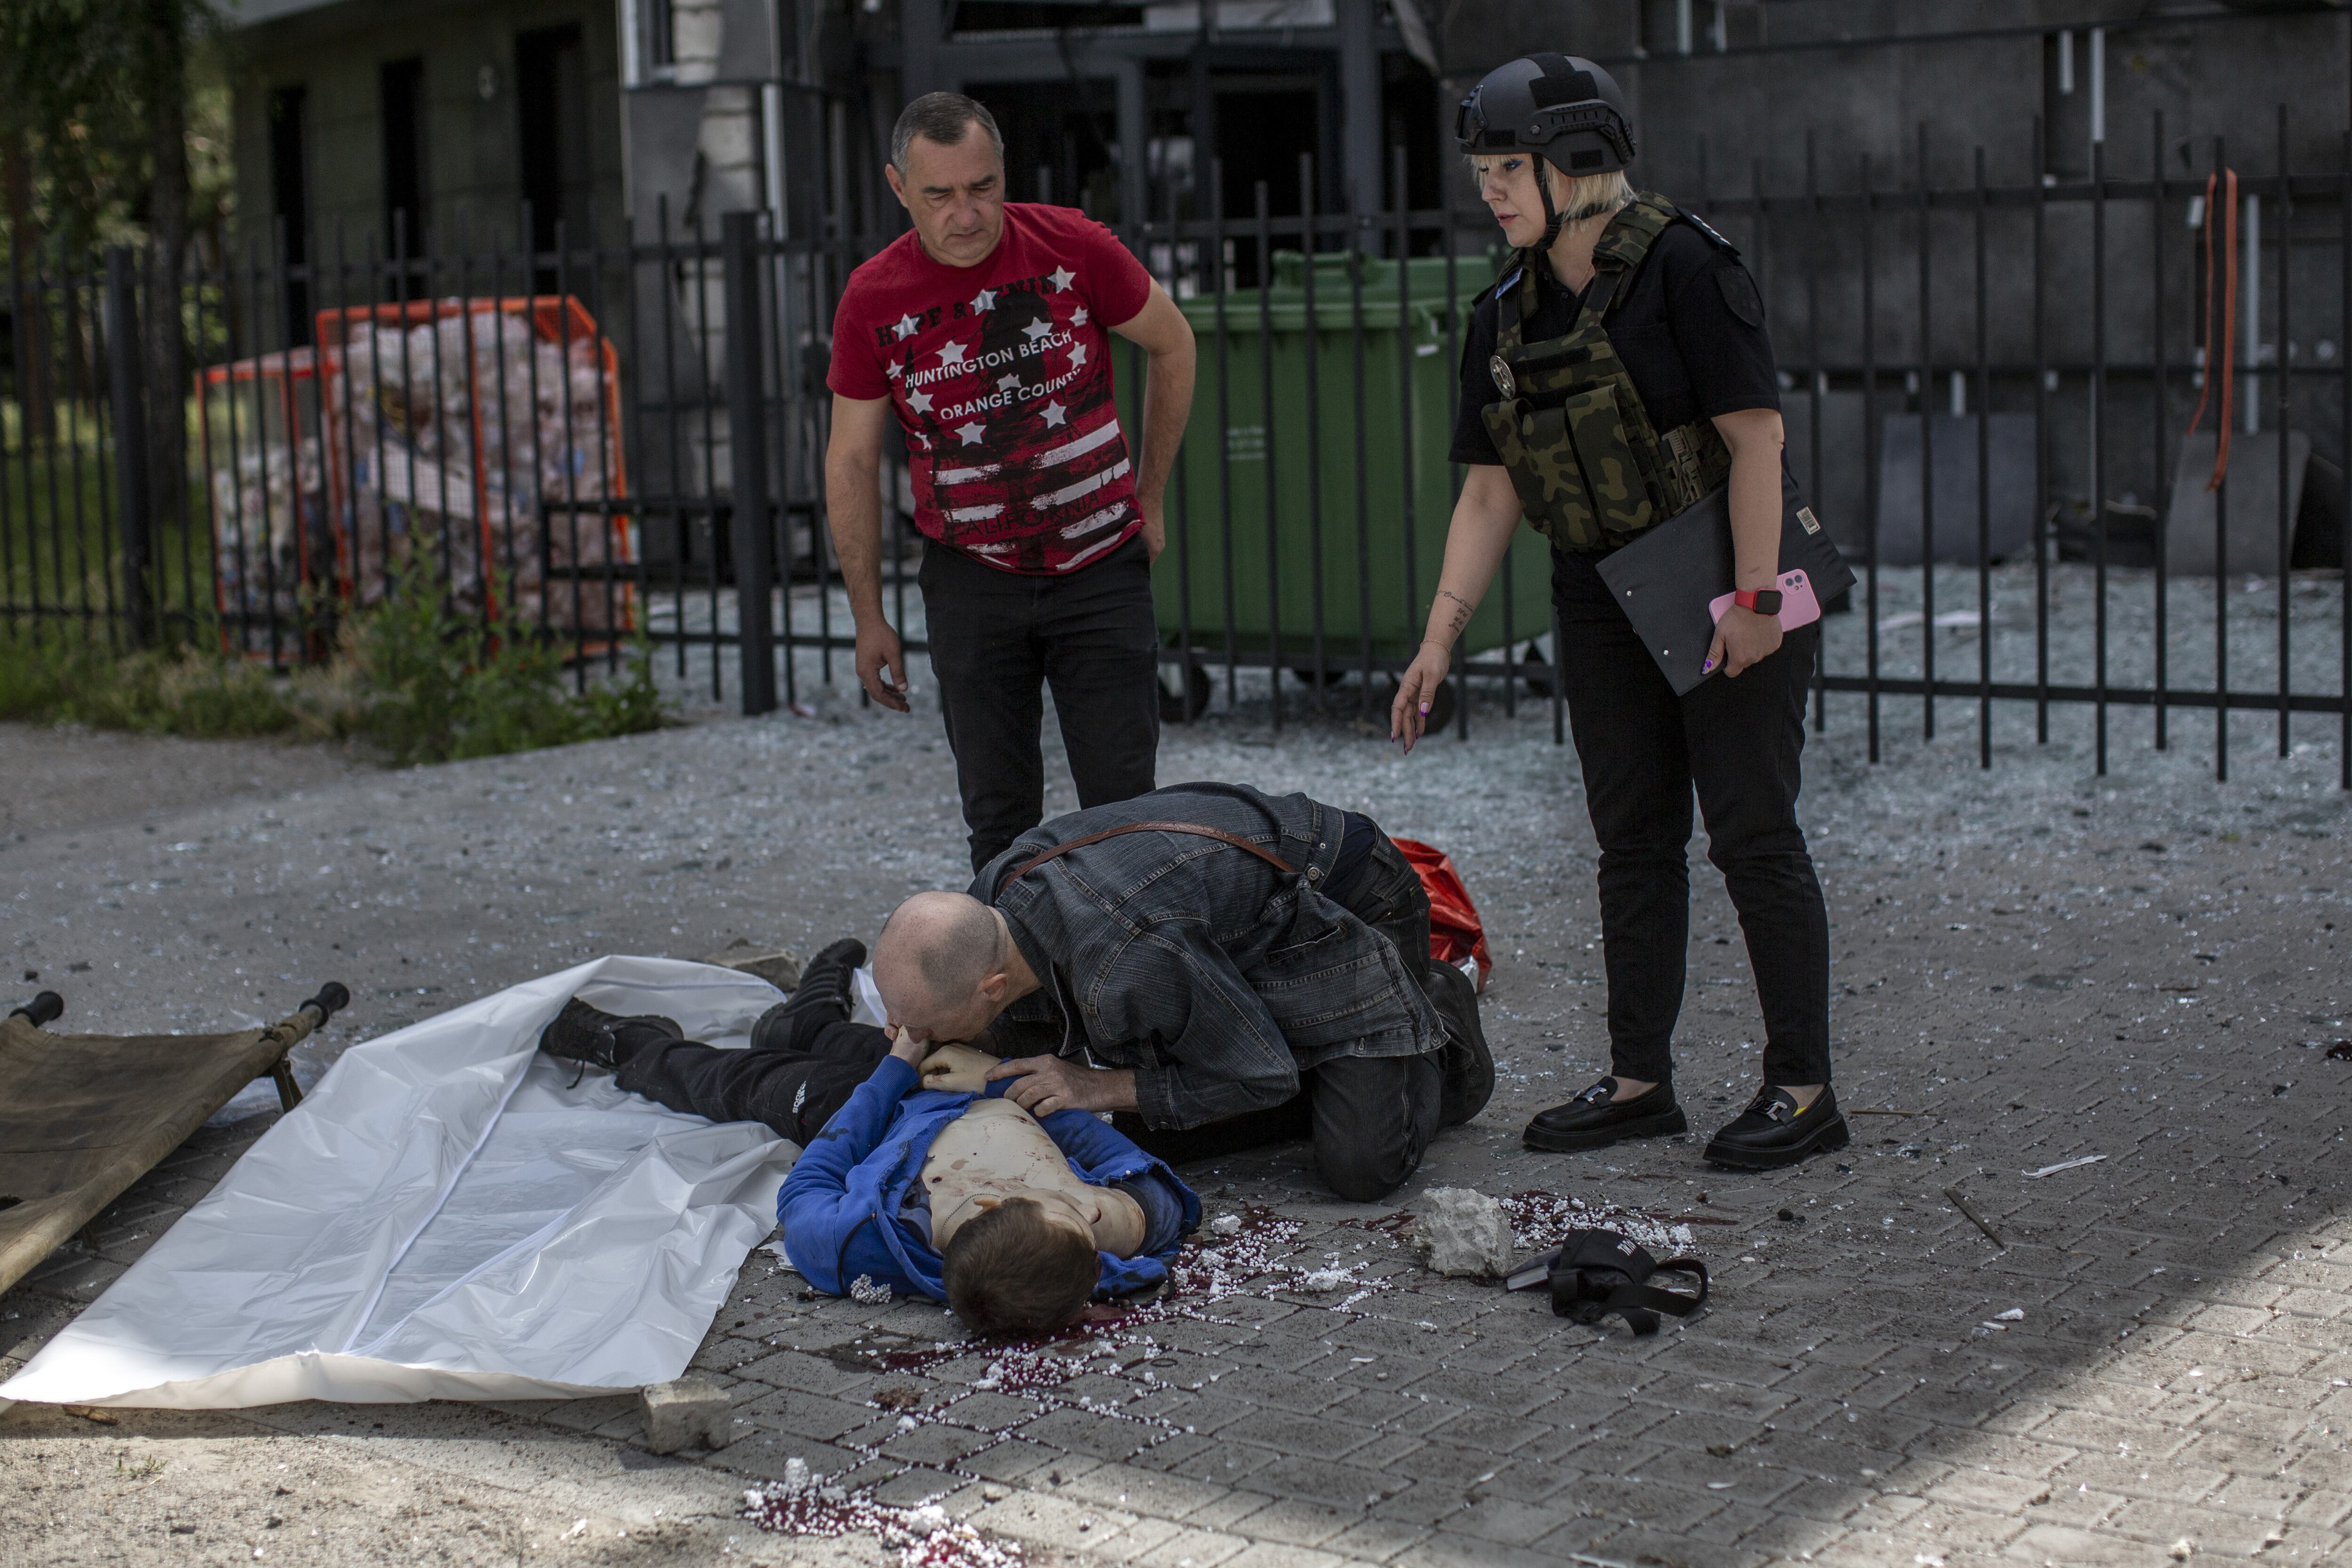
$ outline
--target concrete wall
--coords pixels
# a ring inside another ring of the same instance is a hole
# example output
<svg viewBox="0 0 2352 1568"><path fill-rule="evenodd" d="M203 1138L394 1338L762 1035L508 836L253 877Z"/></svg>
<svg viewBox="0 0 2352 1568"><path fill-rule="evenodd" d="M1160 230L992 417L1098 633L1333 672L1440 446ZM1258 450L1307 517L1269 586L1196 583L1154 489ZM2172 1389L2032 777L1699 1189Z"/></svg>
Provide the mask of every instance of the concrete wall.
<svg viewBox="0 0 2352 1568"><path fill-rule="evenodd" d="M493 230L511 251L521 193L514 45L518 33L577 22L583 30L594 205L606 238L618 238L624 214L617 43L612 0L351 0L234 32L239 224L247 237L266 245L271 212L267 113L271 90L298 84L308 89L310 212L321 259L331 264L339 225L351 257L381 252L383 205L379 68L386 61L422 56L427 100L427 188L435 247L488 250Z"/></svg>

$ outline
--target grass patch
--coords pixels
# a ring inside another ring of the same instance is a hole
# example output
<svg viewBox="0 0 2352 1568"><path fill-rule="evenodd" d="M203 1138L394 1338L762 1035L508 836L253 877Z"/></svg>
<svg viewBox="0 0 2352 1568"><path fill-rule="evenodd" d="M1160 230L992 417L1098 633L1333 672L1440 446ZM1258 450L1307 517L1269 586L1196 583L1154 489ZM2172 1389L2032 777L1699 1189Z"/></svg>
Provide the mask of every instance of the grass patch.
<svg viewBox="0 0 2352 1568"><path fill-rule="evenodd" d="M397 574L385 601L345 620L331 664L278 677L256 665L194 648L121 654L59 632L0 639L0 719L203 738L281 735L356 741L397 766L512 752L658 729L667 717L654 679L651 644L637 638L617 679L570 690L561 651L512 615L488 626L450 607L430 573Z"/></svg>
<svg viewBox="0 0 2352 1568"><path fill-rule="evenodd" d="M82 723L95 728L206 738L247 737L286 733L299 727L301 719L282 683L261 669L187 650L121 654L62 633L0 642L0 719L50 723Z"/></svg>

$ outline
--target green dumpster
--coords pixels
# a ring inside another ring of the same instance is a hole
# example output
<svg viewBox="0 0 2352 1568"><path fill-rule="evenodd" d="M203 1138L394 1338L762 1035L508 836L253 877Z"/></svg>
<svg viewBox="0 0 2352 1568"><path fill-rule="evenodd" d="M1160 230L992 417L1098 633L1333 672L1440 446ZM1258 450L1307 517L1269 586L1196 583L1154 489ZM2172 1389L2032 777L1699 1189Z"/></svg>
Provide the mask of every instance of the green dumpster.
<svg viewBox="0 0 2352 1568"><path fill-rule="evenodd" d="M1167 495L1168 547L1153 574L1162 641L1220 663L1229 648L1249 665L1278 664L1338 676L1364 663L1396 668L1418 647L1441 568L1455 485L1448 456L1460 343L1472 298L1494 277L1487 257L1456 258L1450 311L1445 258L1409 259L1405 309L1400 313L1396 262L1341 252L1316 257L1311 331L1304 255L1276 251L1272 288L1227 292L1220 308L1214 295L1179 301L1197 336L1200 369L1183 448ZM1464 654L1473 657L1549 631L1549 548L1532 531L1520 531L1500 576L1461 639ZM1351 267L1361 269L1360 338Z"/></svg>

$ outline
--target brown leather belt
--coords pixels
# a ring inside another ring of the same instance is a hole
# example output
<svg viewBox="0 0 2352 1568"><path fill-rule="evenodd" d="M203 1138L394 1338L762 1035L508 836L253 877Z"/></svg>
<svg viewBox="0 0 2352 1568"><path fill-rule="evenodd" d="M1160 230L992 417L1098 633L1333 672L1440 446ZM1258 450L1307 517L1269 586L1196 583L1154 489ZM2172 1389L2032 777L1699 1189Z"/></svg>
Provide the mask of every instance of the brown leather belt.
<svg viewBox="0 0 2352 1568"><path fill-rule="evenodd" d="M1150 821L1122 825L1062 843L1022 863L1006 877L998 890L1044 864L1075 849L1126 834L1150 831L1180 833L1213 839L1250 853L1286 875L1297 875L1297 869L1256 842L1223 830L1191 823L1169 821Z"/></svg>

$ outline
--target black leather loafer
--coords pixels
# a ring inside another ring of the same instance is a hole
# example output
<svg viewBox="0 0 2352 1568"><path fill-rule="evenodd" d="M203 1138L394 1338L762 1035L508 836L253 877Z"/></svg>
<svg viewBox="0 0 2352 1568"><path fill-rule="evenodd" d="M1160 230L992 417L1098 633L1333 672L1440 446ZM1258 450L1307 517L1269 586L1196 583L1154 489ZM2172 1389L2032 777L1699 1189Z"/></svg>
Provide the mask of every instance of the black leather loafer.
<svg viewBox="0 0 2352 1568"><path fill-rule="evenodd" d="M1496 1079L1494 1062L1480 1022L1475 985L1465 973L1453 965L1432 961L1428 967L1425 992L1444 1024L1446 1038L1442 1058L1444 1076L1440 1126L1452 1127L1472 1119L1490 1100Z"/></svg>
<svg viewBox="0 0 2352 1568"><path fill-rule="evenodd" d="M1843 1149L1850 1142L1850 1130L1835 1101L1833 1089L1825 1086L1811 1106L1801 1108L1784 1089L1765 1088L1741 1115L1718 1131L1706 1148L1704 1157L1712 1163L1741 1170L1766 1170L1794 1164L1816 1152Z"/></svg>
<svg viewBox="0 0 2352 1568"><path fill-rule="evenodd" d="M1670 1082L1661 1082L1642 1095L1624 1101L1612 1101L1617 1081L1612 1077L1599 1081L1568 1103L1538 1113L1526 1129L1522 1138L1526 1148L1549 1152L1570 1152L1604 1147L1627 1139L1675 1134L1687 1131L1685 1116L1675 1099Z"/></svg>

